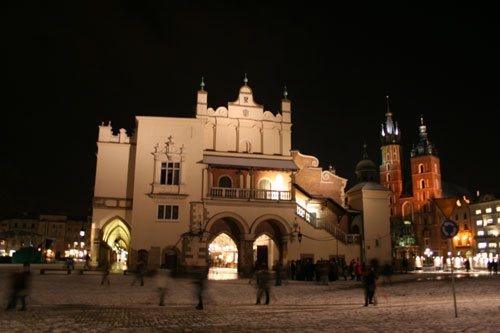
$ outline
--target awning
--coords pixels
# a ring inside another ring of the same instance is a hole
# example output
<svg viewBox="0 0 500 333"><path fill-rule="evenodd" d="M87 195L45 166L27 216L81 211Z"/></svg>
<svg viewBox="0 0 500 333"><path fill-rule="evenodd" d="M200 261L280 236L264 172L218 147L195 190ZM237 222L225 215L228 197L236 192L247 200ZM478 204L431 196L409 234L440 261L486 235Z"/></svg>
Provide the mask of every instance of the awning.
<svg viewBox="0 0 500 333"><path fill-rule="evenodd" d="M238 157L226 156L204 155L202 162L206 164L213 165L244 168L246 169L255 168L267 169L284 170L299 170L299 169L292 160L258 158Z"/></svg>

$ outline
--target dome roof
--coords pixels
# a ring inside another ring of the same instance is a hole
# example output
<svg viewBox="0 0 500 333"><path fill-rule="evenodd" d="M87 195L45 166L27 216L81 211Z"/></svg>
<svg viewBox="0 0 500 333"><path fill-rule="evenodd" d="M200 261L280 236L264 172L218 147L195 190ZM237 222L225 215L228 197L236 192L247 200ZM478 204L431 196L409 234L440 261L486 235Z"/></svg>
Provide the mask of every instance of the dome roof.
<svg viewBox="0 0 500 333"><path fill-rule="evenodd" d="M359 162L358 163L356 166L356 171L366 171L377 170L377 167L374 162L368 159L364 159Z"/></svg>

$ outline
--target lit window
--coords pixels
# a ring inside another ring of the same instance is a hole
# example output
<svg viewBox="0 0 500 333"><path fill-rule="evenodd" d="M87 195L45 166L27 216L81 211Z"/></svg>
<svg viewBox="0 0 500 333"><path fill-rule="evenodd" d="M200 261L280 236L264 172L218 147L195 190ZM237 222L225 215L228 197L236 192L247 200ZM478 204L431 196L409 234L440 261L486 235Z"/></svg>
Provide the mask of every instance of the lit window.
<svg viewBox="0 0 500 333"><path fill-rule="evenodd" d="M491 229L489 230L488 231L488 235L498 236L496 235L498 235L498 231Z"/></svg>
<svg viewBox="0 0 500 333"><path fill-rule="evenodd" d="M157 220L172 221L177 221L179 218L179 206L177 205L158 205L157 218Z"/></svg>
<svg viewBox="0 0 500 333"><path fill-rule="evenodd" d="M499 212L500 212L500 206L496 206L496 211Z"/></svg>
<svg viewBox="0 0 500 333"><path fill-rule="evenodd" d="M179 185L180 173L180 163L176 162L161 162L160 184L173 185Z"/></svg>
<svg viewBox="0 0 500 333"><path fill-rule="evenodd" d="M491 218L487 219L486 223L487 221L487 225L489 225L493 224L493 220L494 219Z"/></svg>
<svg viewBox="0 0 500 333"><path fill-rule="evenodd" d="M477 226L482 226L482 220L477 220L476 223Z"/></svg>
<svg viewBox="0 0 500 333"><path fill-rule="evenodd" d="M489 242L488 247L493 248L497 248L497 243L496 242L494 243L490 243Z"/></svg>
<svg viewBox="0 0 500 333"><path fill-rule="evenodd" d="M498 218L497 221L498 224L500 224L500 218Z"/></svg>
<svg viewBox="0 0 500 333"><path fill-rule="evenodd" d="M485 242L480 242L482 243L478 243L478 247L479 249L483 249L487 247L487 243Z"/></svg>
<svg viewBox="0 0 500 333"><path fill-rule="evenodd" d="M491 213L492 212L492 208L486 208L485 211L487 213Z"/></svg>
<svg viewBox="0 0 500 333"><path fill-rule="evenodd" d="M484 236L485 234L484 230L479 230L477 233L478 236Z"/></svg>
<svg viewBox="0 0 500 333"><path fill-rule="evenodd" d="M482 210L479 209L475 210L475 214L478 215L482 214L481 213L481 211Z"/></svg>

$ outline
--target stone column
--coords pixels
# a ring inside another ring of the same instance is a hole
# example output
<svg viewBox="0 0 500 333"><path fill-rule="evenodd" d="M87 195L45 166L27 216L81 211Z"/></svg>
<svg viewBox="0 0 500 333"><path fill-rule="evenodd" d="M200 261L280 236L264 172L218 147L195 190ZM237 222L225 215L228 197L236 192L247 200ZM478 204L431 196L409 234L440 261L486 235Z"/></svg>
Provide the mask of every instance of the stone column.
<svg viewBox="0 0 500 333"><path fill-rule="evenodd" d="M253 269L253 235L246 235L245 239L241 240L240 244L239 259L239 271L242 277L249 277L252 275Z"/></svg>

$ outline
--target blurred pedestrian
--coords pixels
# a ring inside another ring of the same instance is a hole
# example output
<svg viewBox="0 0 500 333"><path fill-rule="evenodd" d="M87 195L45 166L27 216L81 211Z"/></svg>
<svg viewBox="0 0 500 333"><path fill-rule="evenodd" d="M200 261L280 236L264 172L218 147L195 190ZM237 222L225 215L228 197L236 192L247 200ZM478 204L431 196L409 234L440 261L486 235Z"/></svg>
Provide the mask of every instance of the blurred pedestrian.
<svg viewBox="0 0 500 333"><path fill-rule="evenodd" d="M275 286L281 286L282 282L282 274L283 268L281 263L279 262L277 262L275 266L275 275L276 273L275 282Z"/></svg>
<svg viewBox="0 0 500 333"><path fill-rule="evenodd" d="M145 267L145 263L143 261L139 261L136 267L136 272L135 277L131 285L134 286L136 282L140 282L140 286L144 286L144 276L146 271Z"/></svg>
<svg viewBox="0 0 500 333"><path fill-rule="evenodd" d="M356 279L357 281L361 281L361 278L363 273L363 269L362 265L359 261L359 259L358 259L355 264L354 268L355 268Z"/></svg>
<svg viewBox="0 0 500 333"><path fill-rule="evenodd" d="M383 284L387 283L386 282L390 285L392 284L393 266L391 264L387 263L383 266L382 270L383 280Z"/></svg>
<svg viewBox="0 0 500 333"><path fill-rule="evenodd" d="M156 280L159 296L159 306L164 306L165 304L164 303L165 297L167 293L167 289L169 284L169 280L171 275L171 271L167 269L159 269L156 273Z"/></svg>
<svg viewBox="0 0 500 333"><path fill-rule="evenodd" d="M84 269L89 270L90 268L90 255L87 253L85 257L84 268Z"/></svg>
<svg viewBox="0 0 500 333"><path fill-rule="evenodd" d="M466 268L466 272L469 273L470 269L470 263L467 257L464 262L465 268Z"/></svg>
<svg viewBox="0 0 500 333"><path fill-rule="evenodd" d="M16 272L12 274L11 279L11 290L7 307L7 310L16 309L17 305L17 300L20 299L21 301L21 307L20 311L26 311L26 298L29 294L30 278L30 265L27 261L23 266L23 270L20 272Z"/></svg>
<svg viewBox="0 0 500 333"><path fill-rule="evenodd" d="M356 260L352 259L349 265L349 271L351 278L351 280L354 280L355 276L355 261Z"/></svg>
<svg viewBox="0 0 500 333"><path fill-rule="evenodd" d="M261 297L263 293L265 293L266 299L265 304L268 305L270 301L270 281L271 277L269 272L265 266L262 266L260 270L258 270L256 275L257 281L257 299L256 303L257 305L261 304Z"/></svg>
<svg viewBox="0 0 500 333"><path fill-rule="evenodd" d="M296 265L294 260L291 260L290 268L291 270L291 280L295 280L296 269Z"/></svg>
<svg viewBox="0 0 500 333"><path fill-rule="evenodd" d="M201 310L204 308L203 303L203 295L206 288L206 282L208 275L209 268L210 266L208 262L207 261L207 265L205 267L201 267L197 275L197 282L196 280L197 290L198 304L195 309Z"/></svg>
<svg viewBox="0 0 500 333"><path fill-rule="evenodd" d="M365 292L365 302L364 306L368 306L368 304L372 304L377 305L374 301L374 297L376 286L376 276L375 269L371 266L370 266L366 273L363 276L363 281Z"/></svg>
<svg viewBox="0 0 500 333"><path fill-rule="evenodd" d="M110 281L109 277L111 265L110 265L109 261L106 261L103 265L103 270L102 274L103 274L100 285L104 285L104 283L107 283L109 285L110 285Z"/></svg>

